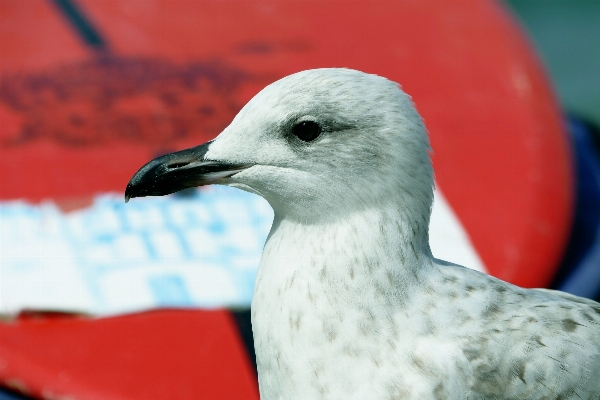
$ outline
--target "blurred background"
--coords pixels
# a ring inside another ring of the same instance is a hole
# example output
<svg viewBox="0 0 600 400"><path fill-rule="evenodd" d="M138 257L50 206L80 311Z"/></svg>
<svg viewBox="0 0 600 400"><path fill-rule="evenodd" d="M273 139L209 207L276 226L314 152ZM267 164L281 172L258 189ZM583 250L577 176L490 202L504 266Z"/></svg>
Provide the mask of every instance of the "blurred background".
<svg viewBox="0 0 600 400"><path fill-rule="evenodd" d="M258 398L249 310L258 263L273 215L264 199L227 187L209 187L164 197L123 200L123 189L134 172L152 157L213 139L252 96L266 85L293 72L317 67L349 67L381 75L400 83L413 98L430 132L436 176L436 194L430 230L433 255L527 287L551 287L589 298L600 299L600 64L600 0L339 1L32 0L0 0L0 398L193 399Z"/></svg>
<svg viewBox="0 0 600 400"><path fill-rule="evenodd" d="M600 170L598 160L600 145L600 80L597 73L600 69L600 47L595 39L600 36L600 0L577 0L573 1L555 0L548 1L522 0L509 0L505 3L521 25L538 54L564 113L571 141L575 179L575 212L568 245L562 258L560 266L550 286L572 293L598 300L600 296L598 285L600 273Z"/></svg>
<svg viewBox="0 0 600 400"><path fill-rule="evenodd" d="M596 0L576 0L572 1L562 0L539 1L533 0L507 0L505 4L517 19L533 44L548 74L563 109L589 119L597 124L600 122L600 80L597 73L600 67L600 53L596 39L600 34L600 2Z"/></svg>

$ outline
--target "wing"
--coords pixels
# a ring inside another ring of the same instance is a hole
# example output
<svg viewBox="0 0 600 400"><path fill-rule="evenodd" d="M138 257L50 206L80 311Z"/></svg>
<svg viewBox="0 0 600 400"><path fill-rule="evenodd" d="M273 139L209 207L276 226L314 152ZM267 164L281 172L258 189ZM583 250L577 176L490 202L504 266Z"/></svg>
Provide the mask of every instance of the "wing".
<svg viewBox="0 0 600 400"><path fill-rule="evenodd" d="M437 290L448 298L447 303L439 305L445 315L451 315L453 319L452 329L470 366L471 389L476 398L491 399L600 399L600 304L593 301L564 293L545 289L523 289L484 274L447 264L438 263L444 277Z"/></svg>
<svg viewBox="0 0 600 400"><path fill-rule="evenodd" d="M531 289L532 292L537 292L548 297L550 299L554 298L558 298L576 303L587 305L592 307L596 307L596 309L600 309L600 303L593 300L581 297L564 292L555 290L539 288L537 289ZM600 315L600 311L598 314Z"/></svg>
<svg viewBox="0 0 600 400"><path fill-rule="evenodd" d="M507 329L500 328L505 339L501 341L511 347L505 350L506 356L501 358L501 362L514 376L514 394L518 393L520 398L600 399L600 304L591 300L552 290L540 289L529 290L511 287L512 300L513 308L504 317L504 323ZM530 390L535 387L537 394Z"/></svg>

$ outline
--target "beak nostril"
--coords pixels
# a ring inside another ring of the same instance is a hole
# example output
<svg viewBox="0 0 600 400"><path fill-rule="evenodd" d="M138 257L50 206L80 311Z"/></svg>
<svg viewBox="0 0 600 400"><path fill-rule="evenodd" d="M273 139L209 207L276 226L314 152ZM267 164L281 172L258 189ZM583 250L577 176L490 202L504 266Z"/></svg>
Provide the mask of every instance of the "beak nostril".
<svg viewBox="0 0 600 400"><path fill-rule="evenodd" d="M187 162L181 162L179 163L173 163L166 166L169 169L175 169L186 166L187 165L191 163Z"/></svg>

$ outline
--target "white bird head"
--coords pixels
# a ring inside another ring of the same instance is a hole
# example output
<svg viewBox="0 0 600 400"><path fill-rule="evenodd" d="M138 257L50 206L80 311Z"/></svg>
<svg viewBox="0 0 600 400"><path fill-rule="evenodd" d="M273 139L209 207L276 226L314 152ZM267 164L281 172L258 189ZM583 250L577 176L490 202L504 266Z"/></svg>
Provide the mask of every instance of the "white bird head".
<svg viewBox="0 0 600 400"><path fill-rule="evenodd" d="M266 87L251 100L216 139L200 146L163 156L149 162L136 173L127 186L125 198L167 194L190 187L214 183L224 184L259 194L271 204L277 216L296 219L308 223L341 218L349 213L390 203L423 216L426 231L432 199L433 174L429 156L429 142L423 123L410 98L397 84L382 77L348 69L314 69L290 75Z"/></svg>

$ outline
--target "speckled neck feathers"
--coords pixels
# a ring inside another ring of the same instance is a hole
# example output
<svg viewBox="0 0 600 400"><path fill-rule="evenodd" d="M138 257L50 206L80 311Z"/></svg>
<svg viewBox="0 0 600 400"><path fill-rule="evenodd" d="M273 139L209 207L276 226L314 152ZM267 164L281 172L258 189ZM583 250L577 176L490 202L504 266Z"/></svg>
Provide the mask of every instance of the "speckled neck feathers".
<svg viewBox="0 0 600 400"><path fill-rule="evenodd" d="M263 253L253 301L253 326L262 393L272 393L270 398L318 398L328 390L323 385L323 378L332 374L330 362L342 355L357 355L376 350L355 342L353 334L358 331L363 337L384 340L398 337L403 329L395 314L402 309L410 310L414 293L423 291L432 268L431 257L425 236L415 231L410 222L403 219L404 214L395 206L356 213L334 223L304 224L294 220L276 219ZM350 379L358 371L347 369L345 380ZM302 385L303 378L313 383L312 387Z"/></svg>

